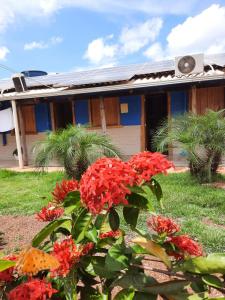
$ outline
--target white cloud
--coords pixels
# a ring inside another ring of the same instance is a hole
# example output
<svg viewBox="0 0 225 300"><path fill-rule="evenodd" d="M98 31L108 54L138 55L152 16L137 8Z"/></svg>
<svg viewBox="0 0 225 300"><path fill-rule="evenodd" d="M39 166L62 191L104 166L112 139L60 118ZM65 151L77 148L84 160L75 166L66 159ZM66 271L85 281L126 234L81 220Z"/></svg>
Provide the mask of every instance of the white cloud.
<svg viewBox="0 0 225 300"><path fill-rule="evenodd" d="M127 27L123 29L121 34L120 37L120 41L122 45L122 51L125 55L128 54L134 53L138 51L149 43L154 41L158 35L162 26L163 22L161 18L153 18L145 22L132 27Z"/></svg>
<svg viewBox="0 0 225 300"><path fill-rule="evenodd" d="M24 46L24 50L42 49L48 48L57 44L61 43L63 41L62 37L58 37L60 36L56 37L51 37L49 41L45 42L41 41L33 41L25 44Z"/></svg>
<svg viewBox="0 0 225 300"><path fill-rule="evenodd" d="M117 51L118 47L116 44L110 44L112 45L107 44L108 37L104 38L98 38L90 42L84 55L84 58L89 60L92 64L100 65L104 65L113 64Z"/></svg>
<svg viewBox="0 0 225 300"><path fill-rule="evenodd" d="M8 48L4 46L0 47L0 60L5 60L8 53L10 52Z"/></svg>
<svg viewBox="0 0 225 300"><path fill-rule="evenodd" d="M148 58L152 60L157 60L169 58L172 58L179 55L191 54L196 53L204 53L211 54L225 52L225 6L221 6L217 4L214 4L209 7L198 14L192 17L188 17L183 23L177 25L173 28L171 30L167 37L167 43L163 50L161 43L157 42L149 46L149 47L143 54Z"/></svg>
<svg viewBox="0 0 225 300"><path fill-rule="evenodd" d="M150 47L145 50L144 55L148 58L154 61L159 61L163 59L164 57L164 53L162 47L160 43L156 42L157 43L152 44Z"/></svg>
<svg viewBox="0 0 225 300"><path fill-rule="evenodd" d="M178 55L186 53L205 52L220 52L225 51L225 7L222 7L216 4L209 7L196 16L187 18L183 23L176 26L172 29L167 38L167 51L169 55Z"/></svg>

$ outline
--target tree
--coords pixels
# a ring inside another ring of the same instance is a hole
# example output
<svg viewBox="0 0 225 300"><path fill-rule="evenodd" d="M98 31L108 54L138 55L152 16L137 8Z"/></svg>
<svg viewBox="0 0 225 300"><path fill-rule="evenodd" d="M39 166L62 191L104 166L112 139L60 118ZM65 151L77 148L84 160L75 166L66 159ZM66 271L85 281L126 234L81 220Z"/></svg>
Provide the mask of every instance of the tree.
<svg viewBox="0 0 225 300"><path fill-rule="evenodd" d="M121 152L113 145L108 136L99 134L93 131L89 131L83 127L74 126L70 125L65 129L47 133L46 139L35 144L33 150L36 155L35 162L36 166L41 167L47 167L51 161L55 159L63 165L68 176L79 180L88 167L91 164L98 158L103 156L110 157L119 157Z"/></svg>
<svg viewBox="0 0 225 300"><path fill-rule="evenodd" d="M225 110L215 111L209 110L203 115L197 115L192 113L188 113L175 117L168 122L164 122L157 130L153 142L156 147L159 151L165 151L170 144L176 144L184 150L186 151L191 173L194 176L201 182L211 182L215 176L219 165L221 162L222 156L225 152L225 121L224 114Z"/></svg>

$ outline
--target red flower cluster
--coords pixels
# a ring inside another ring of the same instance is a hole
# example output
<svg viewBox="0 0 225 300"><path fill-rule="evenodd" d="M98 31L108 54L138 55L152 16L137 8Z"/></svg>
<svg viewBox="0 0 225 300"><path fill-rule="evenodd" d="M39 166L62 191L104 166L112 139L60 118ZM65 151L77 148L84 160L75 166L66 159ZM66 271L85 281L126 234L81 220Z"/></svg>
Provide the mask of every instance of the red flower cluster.
<svg viewBox="0 0 225 300"><path fill-rule="evenodd" d="M56 257L61 265L56 270L52 271L52 275L53 277L60 276L64 277L70 272L71 268L74 264L78 263L81 257L87 254L94 246L94 244L90 242L85 245L78 248L74 242L74 241L71 236L67 238L61 242L55 242L54 245L52 255Z"/></svg>
<svg viewBox="0 0 225 300"><path fill-rule="evenodd" d="M29 281L21 284L9 292L8 297L9 300L25 300L23 299L30 300L42 300L51 299L52 295L58 291L54 289L53 289L50 283L48 283L44 280L37 279L33 279Z"/></svg>
<svg viewBox="0 0 225 300"><path fill-rule="evenodd" d="M77 180L73 180L74 179L70 180L64 180L60 183L61 184L57 183L55 188L52 194L56 203L62 203L66 197L69 192L76 191L79 189L79 184Z"/></svg>
<svg viewBox="0 0 225 300"><path fill-rule="evenodd" d="M102 210L111 208L114 205L127 204L126 195L130 193L130 191L127 186L133 186L135 182L136 172L126 163L116 158L101 158L91 165L81 178L80 187L81 198L84 205L94 214L99 214Z"/></svg>
<svg viewBox="0 0 225 300"><path fill-rule="evenodd" d="M80 252L74 242L71 236L61 242L55 242L52 254L54 256L57 258L60 264L59 268L58 268L52 272L53 277L57 276L61 276L65 277L69 272L72 266L79 261L80 256Z"/></svg>
<svg viewBox="0 0 225 300"><path fill-rule="evenodd" d="M187 254L193 256L201 256L203 255L203 251L201 246L195 241L191 239L188 235L181 235L179 236L175 236L171 237L169 241L177 247L179 251L184 252L182 253Z"/></svg>
<svg viewBox="0 0 225 300"><path fill-rule="evenodd" d="M161 173L166 174L168 169L172 167L174 167L172 162L168 161L166 157L162 154L157 152L153 153L145 151L132 156L128 163L130 164L133 169L137 172L137 183L140 184L144 181L149 181L155 175Z"/></svg>
<svg viewBox="0 0 225 300"><path fill-rule="evenodd" d="M36 218L40 221L47 222L52 221L62 216L64 212L64 209L59 207L55 207L53 204L49 203L47 206L42 208L40 212L36 214Z"/></svg>
<svg viewBox="0 0 225 300"><path fill-rule="evenodd" d="M170 236L180 231L180 226L175 223L174 221L169 218L162 216L158 215L160 216L154 216L150 218L152 219L147 220L147 223L148 227L159 234L166 234L166 236Z"/></svg>
<svg viewBox="0 0 225 300"><path fill-rule="evenodd" d="M14 279L13 273L14 271L14 267L11 267L1 272L0 273L0 281L8 282L12 282ZM11 255L7 256L3 258L4 260L13 261L17 261L18 257L15 255Z"/></svg>
<svg viewBox="0 0 225 300"><path fill-rule="evenodd" d="M103 233L101 233L99 237L100 239L111 238L115 238L120 236L121 235L121 231L119 230L115 230L117 231L111 231Z"/></svg>
<svg viewBox="0 0 225 300"><path fill-rule="evenodd" d="M88 243L83 246L82 245L80 252L81 250L81 256L84 256L88 254L94 247L94 243L90 242Z"/></svg>

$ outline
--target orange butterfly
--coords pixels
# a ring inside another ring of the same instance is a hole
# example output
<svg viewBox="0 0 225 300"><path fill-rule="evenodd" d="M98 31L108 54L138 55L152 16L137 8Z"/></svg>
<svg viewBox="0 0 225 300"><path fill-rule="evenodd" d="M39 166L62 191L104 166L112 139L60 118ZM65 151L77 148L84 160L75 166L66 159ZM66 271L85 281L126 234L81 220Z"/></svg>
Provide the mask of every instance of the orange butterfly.
<svg viewBox="0 0 225 300"><path fill-rule="evenodd" d="M22 251L19 255L18 260L16 264L16 268L19 274L23 275L27 275L31 276L36 275L39 271L44 270L50 269L51 270L57 269L60 265L57 259L53 256L44 252L36 248L30 247L27 249Z"/></svg>

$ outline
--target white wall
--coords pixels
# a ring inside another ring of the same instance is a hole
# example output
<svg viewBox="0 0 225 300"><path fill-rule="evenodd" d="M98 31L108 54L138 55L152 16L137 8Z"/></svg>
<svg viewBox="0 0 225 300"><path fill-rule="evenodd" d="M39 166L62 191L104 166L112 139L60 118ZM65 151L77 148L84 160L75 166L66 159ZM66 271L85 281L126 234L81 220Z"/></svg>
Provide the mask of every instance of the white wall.
<svg viewBox="0 0 225 300"><path fill-rule="evenodd" d="M112 141L121 151L124 156L129 156L140 151L141 149L140 133L141 127L139 126L123 126L116 128L107 128L107 134L111 137ZM12 153L16 149L16 145L15 136L7 133L7 145L5 146L2 145L2 138L0 135L0 160L14 160ZM44 133L40 133L33 135L28 135L26 136L28 151L29 159L29 163L32 163L33 159L32 148L35 142L43 139L45 135ZM101 132L101 129L98 129L97 132Z"/></svg>

